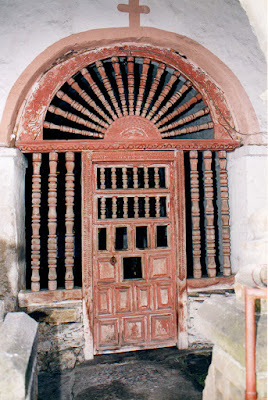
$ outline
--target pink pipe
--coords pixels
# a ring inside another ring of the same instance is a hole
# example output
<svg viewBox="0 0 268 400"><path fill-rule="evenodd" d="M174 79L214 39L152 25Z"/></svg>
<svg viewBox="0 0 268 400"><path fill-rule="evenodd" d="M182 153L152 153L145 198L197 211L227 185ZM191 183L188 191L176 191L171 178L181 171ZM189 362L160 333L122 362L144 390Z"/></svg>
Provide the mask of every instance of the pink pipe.
<svg viewBox="0 0 268 400"><path fill-rule="evenodd" d="M256 361L255 338L255 299L258 298L259 299L267 297L267 289L245 288L245 339L246 361L246 385L245 400L257 400L256 383Z"/></svg>

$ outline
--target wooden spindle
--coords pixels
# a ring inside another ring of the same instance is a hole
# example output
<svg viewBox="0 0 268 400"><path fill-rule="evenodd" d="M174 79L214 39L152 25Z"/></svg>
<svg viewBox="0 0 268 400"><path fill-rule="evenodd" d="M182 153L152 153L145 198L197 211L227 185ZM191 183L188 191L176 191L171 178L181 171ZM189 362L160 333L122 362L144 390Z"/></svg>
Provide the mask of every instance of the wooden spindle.
<svg viewBox="0 0 268 400"><path fill-rule="evenodd" d="M133 169L133 183L134 189L137 189L138 187L138 169L139 168L135 167Z"/></svg>
<svg viewBox="0 0 268 400"><path fill-rule="evenodd" d="M75 154L72 152L67 152L65 156L66 169L65 182L65 199L66 203L65 224L66 231L65 236L65 270L66 268L65 277L65 289L74 289L74 276L73 272L74 262L74 202L74 178Z"/></svg>
<svg viewBox="0 0 268 400"><path fill-rule="evenodd" d="M205 172L204 171L205 200L206 227L207 257L207 272L209 277L216 277L216 267L215 256L216 255L215 242L214 214L213 197L214 197L213 188L213 173L211 168L212 164L212 151L204 151L204 160Z"/></svg>
<svg viewBox="0 0 268 400"><path fill-rule="evenodd" d="M102 167L100 169L100 189L104 190L106 188L105 181L105 169L106 168Z"/></svg>
<svg viewBox="0 0 268 400"><path fill-rule="evenodd" d="M192 225L192 237L193 259L193 274L194 278L201 278L202 274L201 261L200 263L201 255L201 242L200 219L199 192L199 173L197 168L198 164L198 152L194 150L190 152L190 165L191 169L190 174L191 196Z"/></svg>
<svg viewBox="0 0 268 400"><path fill-rule="evenodd" d="M101 133L105 134L106 130L105 128L85 119L78 116L70 112L61 109L61 108L50 105L48 109L49 112L53 114L58 115L72 122L74 122L78 124L86 126L88 128Z"/></svg>
<svg viewBox="0 0 268 400"><path fill-rule="evenodd" d="M150 209L149 200L149 196L145 196L145 218L149 218L150 216Z"/></svg>
<svg viewBox="0 0 268 400"><path fill-rule="evenodd" d="M222 244L223 250L222 248L223 258L223 275L227 276L231 275L230 250L230 239L229 216L228 191L228 179L226 167L227 167L226 151L219 151L218 153L220 169L220 181L221 203L221 208L222 230Z"/></svg>
<svg viewBox="0 0 268 400"><path fill-rule="evenodd" d="M184 128L172 131L162 134L161 135L162 138L172 137L177 136L184 135L184 134L197 132L202 130L211 129L214 127L214 123L213 122L209 122L207 123L202 124L198 125L195 125Z"/></svg>
<svg viewBox="0 0 268 400"><path fill-rule="evenodd" d="M109 125L112 121L112 119L107 115L105 113L96 103L79 85L72 77L67 80L68 85L80 95L90 107L94 109L98 115L101 115L104 119ZM100 97L100 93L96 93L96 83L91 79L88 80L88 76L89 77L91 78L86 69L84 69L81 71L84 76L88 81L93 91L94 91L95 88L95 92L100 99L103 100L103 97ZM93 89L93 84L95 85Z"/></svg>
<svg viewBox="0 0 268 400"><path fill-rule="evenodd" d="M78 102L69 97L68 95L61 90L59 90L56 94L57 97L67 103L74 109L85 115L89 118L96 122L100 125L106 128L110 127L109 126L109 124L101 119L96 115L88 110L88 109L84 107Z"/></svg>
<svg viewBox="0 0 268 400"><path fill-rule="evenodd" d="M192 87L192 83L190 81L186 81L179 90L175 92L171 98L167 101L167 103L160 108L159 109L156 116L152 120L154 123L159 120L160 117L169 111L170 107L171 109L175 103L180 99L181 99L184 94L185 93Z"/></svg>
<svg viewBox="0 0 268 400"><path fill-rule="evenodd" d="M162 90L162 91L158 97L158 98L152 108L148 114L147 118L149 118L151 119L163 102L170 92L174 84L178 79L180 75L181 74L177 71L174 71L169 80L166 84Z"/></svg>
<svg viewBox="0 0 268 400"><path fill-rule="evenodd" d="M160 63L157 68L156 74L155 76L152 84L147 97L145 103L141 116L145 117L151 104L156 92L160 82L160 80L165 70L166 65L162 63Z"/></svg>
<svg viewBox="0 0 268 400"><path fill-rule="evenodd" d="M156 210L156 217L159 218L160 216L160 196L156 196L156 206L155 204Z"/></svg>
<svg viewBox="0 0 268 400"><path fill-rule="evenodd" d="M138 196L135 196L134 199L134 218L138 218L139 216L139 207Z"/></svg>
<svg viewBox="0 0 268 400"><path fill-rule="evenodd" d="M48 187L48 270L49 268L48 277L48 290L57 290L57 273L56 269L57 265L57 238L56 234L57 222L57 213L56 209L57 203L57 168L58 154L55 152L50 152L49 155L49 164Z"/></svg>
<svg viewBox="0 0 268 400"><path fill-rule="evenodd" d="M107 100L97 84L96 83L87 69L88 68L84 68L80 71L89 84L92 90L105 107L105 110L109 112L113 119L114 121L117 117L117 116ZM101 115L103 116L103 114L100 114L99 107L95 105L97 104L95 102L94 103L90 97L91 100L89 104L91 106L93 105L95 110ZM83 95L84 97L84 93L82 93ZM79 93L81 96L80 92Z"/></svg>
<svg viewBox="0 0 268 400"><path fill-rule="evenodd" d="M108 95L109 95L111 102L115 110L118 117L122 117L123 115L119 104L113 90L109 79L107 75L102 61L101 60L97 60L95 63L96 66L101 77L103 83Z"/></svg>
<svg viewBox="0 0 268 400"><path fill-rule="evenodd" d="M127 169L128 168L124 167L122 169L122 175L123 189L127 189L128 187L127 171Z"/></svg>
<svg viewBox="0 0 268 400"><path fill-rule="evenodd" d="M128 74L128 95L129 111L129 115L134 115L134 57L129 57L127 58Z"/></svg>
<svg viewBox="0 0 268 400"><path fill-rule="evenodd" d="M188 101L186 102L181 106L177 108L159 121L158 121L158 113L157 116L152 120L157 121L156 123L155 123L157 127L161 126L165 124L173 119L179 115L184 112L188 109L194 104L195 104L201 100L202 98L201 94L198 93L197 95L193 97Z"/></svg>
<svg viewBox="0 0 268 400"><path fill-rule="evenodd" d="M40 217L41 195L41 179L40 170L41 166L42 154L40 153L33 153L32 166L33 164L32 187L32 227L31 250L31 290L35 292L40 291L40 277L39 273L40 265Z"/></svg>
<svg viewBox="0 0 268 400"><path fill-rule="evenodd" d="M117 199L114 195L112 198L112 218L115 219L117 218Z"/></svg>
<svg viewBox="0 0 268 400"><path fill-rule="evenodd" d="M112 57L111 59L112 61L115 74L115 78L118 89L120 99L123 113L124 116L126 116L128 112L127 111L127 107L125 95L125 91L123 82L120 69L119 61L118 57Z"/></svg>
<svg viewBox="0 0 268 400"><path fill-rule="evenodd" d="M150 59L146 58L144 58L143 61L143 65L142 72L140 78L139 92L137 98L136 109L135 114L140 116L141 108L143 100L147 78L149 68L150 64Z"/></svg>
<svg viewBox="0 0 268 400"><path fill-rule="evenodd" d="M105 197L101 197L101 219L105 219L106 217L106 201Z"/></svg>
<svg viewBox="0 0 268 400"><path fill-rule="evenodd" d="M128 199L129 198L125 197L123 199L123 218L128 218Z"/></svg>
<svg viewBox="0 0 268 400"><path fill-rule="evenodd" d="M144 167L144 188L147 189L149 188L149 178L148 167Z"/></svg>
<svg viewBox="0 0 268 400"><path fill-rule="evenodd" d="M154 167L154 178L155 188L159 188L160 186L159 168L160 167Z"/></svg>
<svg viewBox="0 0 268 400"><path fill-rule="evenodd" d="M116 169L117 168L113 167L111 169L111 177L112 185L112 189L116 189L117 188L116 175Z"/></svg>

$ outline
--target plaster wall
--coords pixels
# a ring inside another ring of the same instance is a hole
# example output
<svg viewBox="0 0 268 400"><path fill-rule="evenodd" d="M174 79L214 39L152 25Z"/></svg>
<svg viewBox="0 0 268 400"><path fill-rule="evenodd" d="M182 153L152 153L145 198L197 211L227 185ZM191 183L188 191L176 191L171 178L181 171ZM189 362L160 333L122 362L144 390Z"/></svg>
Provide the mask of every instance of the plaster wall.
<svg viewBox="0 0 268 400"><path fill-rule="evenodd" d="M0 299L4 300L5 304L5 312L12 311L16 308L17 297L18 291L24 287L25 258L24 253L24 217L25 213L24 208L24 182L26 163L24 156L17 149L11 148L0 148L0 185L1 189L0 200L0 289Z"/></svg>
<svg viewBox="0 0 268 400"><path fill-rule="evenodd" d="M248 264L267 263L267 250L265 236L267 237L267 227L265 224L267 213L268 188L266 183L267 181L267 149L263 146L244 146L228 154L229 203L230 207L231 247L231 263L233 272L237 272L239 268L244 267Z"/></svg>
<svg viewBox="0 0 268 400"><path fill-rule="evenodd" d="M265 59L250 25L246 14L238 0L207 0L203 2L196 0L168 0L164 3L158 0L144 0L140 4L147 4L151 10L150 14L141 15L141 25L163 29L187 36L203 45L220 58L237 76L248 94L257 114L262 130L266 130L266 107L260 96L265 90ZM32 61L39 54L53 43L69 35L91 29L113 27L128 27L128 15L117 10L117 6L121 1L100 0L96 1L80 0L50 0L44 3L36 0L15 1L0 0L0 35L1 39L0 74L0 117L2 114L6 99L12 86L23 71Z"/></svg>

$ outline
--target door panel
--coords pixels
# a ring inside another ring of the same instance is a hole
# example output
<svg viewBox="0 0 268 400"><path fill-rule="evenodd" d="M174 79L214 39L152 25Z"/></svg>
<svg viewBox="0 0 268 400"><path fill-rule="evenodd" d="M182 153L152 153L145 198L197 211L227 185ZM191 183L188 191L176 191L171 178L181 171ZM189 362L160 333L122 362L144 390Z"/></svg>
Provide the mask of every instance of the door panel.
<svg viewBox="0 0 268 400"><path fill-rule="evenodd" d="M94 345L96 353L175 345L177 338L177 321L175 271L176 259L174 237L174 188L169 182L173 182L174 166L172 161L158 163L149 159L142 162L128 160L126 164L114 161L108 162L95 162L93 172L93 262Z"/></svg>

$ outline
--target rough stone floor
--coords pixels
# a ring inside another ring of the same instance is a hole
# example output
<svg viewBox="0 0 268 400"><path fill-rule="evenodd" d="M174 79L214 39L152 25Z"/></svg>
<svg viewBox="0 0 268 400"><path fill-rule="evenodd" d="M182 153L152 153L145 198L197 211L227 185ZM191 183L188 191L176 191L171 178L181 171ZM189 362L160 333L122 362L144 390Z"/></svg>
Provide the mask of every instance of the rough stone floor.
<svg viewBox="0 0 268 400"><path fill-rule="evenodd" d="M211 358L211 350L201 350L183 351L173 347L164 349L148 350L116 354L95 356L94 360L85 362L72 369L60 373L55 371L54 373L40 372L39 377L39 391L38 400L155 400L201 400L204 381L207 373Z"/></svg>

